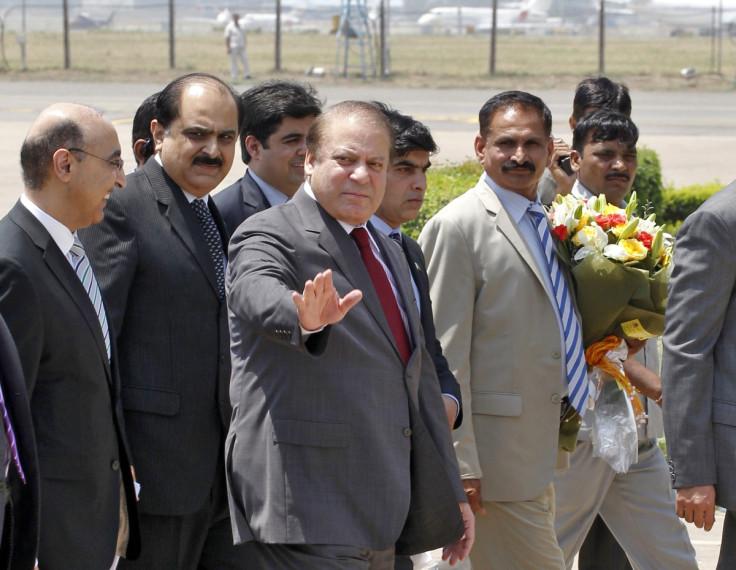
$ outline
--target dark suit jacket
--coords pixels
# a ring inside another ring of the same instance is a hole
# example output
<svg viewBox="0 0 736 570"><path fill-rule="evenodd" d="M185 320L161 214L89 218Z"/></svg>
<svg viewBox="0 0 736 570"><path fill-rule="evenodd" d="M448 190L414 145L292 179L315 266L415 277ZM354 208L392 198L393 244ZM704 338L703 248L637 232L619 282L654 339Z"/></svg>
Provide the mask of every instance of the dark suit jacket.
<svg viewBox="0 0 736 570"><path fill-rule="evenodd" d="M228 389L230 373L229 343L225 301L218 298L215 268L202 230L195 213L180 189L165 173L157 161L151 159L142 169L128 176L126 188L114 192L108 202L103 222L80 233L92 262L108 309L108 318L117 339L122 383L122 401L137 476L142 486L139 506L142 513L178 516L192 513L202 507L214 484L218 463L223 457L223 443L230 416ZM223 236L226 230L217 211L210 203L212 214Z"/></svg>
<svg viewBox="0 0 736 570"><path fill-rule="evenodd" d="M127 553L129 558L137 558L140 548L136 503L124 434L114 342L111 368L98 319L91 301L69 262L40 222L19 202L0 223L0 309L15 340L22 363L36 437L41 481L41 516L39 566L44 569L109 568L114 558L119 523L121 475L125 488L130 524L130 539Z"/></svg>
<svg viewBox="0 0 736 570"><path fill-rule="evenodd" d="M260 188L247 169L244 176L233 184L212 197L225 223L228 233L228 239L232 236L243 221L255 213L268 209L270 205Z"/></svg>
<svg viewBox="0 0 736 570"><path fill-rule="evenodd" d="M408 262L410 271L419 292L421 322L428 352L433 358L442 393L451 395L457 399L459 406L459 412L452 429L456 429L461 425L463 417L462 404L462 399L459 385L450 369L447 361L442 352L441 344L436 335L430 293L430 289L424 257L421 249L417 242L408 235L403 233L401 243Z"/></svg>
<svg viewBox="0 0 736 570"><path fill-rule="evenodd" d="M4 520L5 533L12 529L12 534L7 535L0 551L0 569L12 568L19 570L34 569L37 552L39 527L39 477L36 446L32 421L21 364L14 341L4 319L0 316L0 382L9 418L14 431L20 462L27 482L22 482L11 459L7 482L11 491L12 521ZM4 431L0 437L5 439ZM4 514L0 510L0 518Z"/></svg>
<svg viewBox="0 0 736 570"><path fill-rule="evenodd" d="M270 543L343 544L382 550L397 544L398 553L411 553L450 544L463 533L458 504L464 498L433 363L426 350L405 260L389 239L374 232L407 309L414 350L405 367L359 251L344 229L301 189L288 204L254 215L241 225L231 241L228 280L233 363L231 394L234 410L225 450L235 542L255 540ZM303 290L305 281L329 267L340 296L357 287L363 291L363 298L341 322L303 340L291 292Z"/></svg>

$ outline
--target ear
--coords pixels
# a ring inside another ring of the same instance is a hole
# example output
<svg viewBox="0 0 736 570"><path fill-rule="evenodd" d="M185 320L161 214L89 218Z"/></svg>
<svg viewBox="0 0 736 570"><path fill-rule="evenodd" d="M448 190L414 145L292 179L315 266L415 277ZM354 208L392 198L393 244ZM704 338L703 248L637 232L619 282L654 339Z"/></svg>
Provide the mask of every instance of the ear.
<svg viewBox="0 0 736 570"><path fill-rule="evenodd" d="M577 123L573 116L570 116L569 121L570 130L573 131Z"/></svg>
<svg viewBox="0 0 736 570"><path fill-rule="evenodd" d="M244 141L244 145L251 158L259 159L263 147L256 137L252 135L247 135Z"/></svg>
<svg viewBox="0 0 736 570"><path fill-rule="evenodd" d="M551 165L553 153L554 153L554 139L551 135L548 140L547 155L547 160L546 165L547 169Z"/></svg>
<svg viewBox="0 0 736 570"><path fill-rule="evenodd" d="M142 154L143 147L147 144L147 140L143 139L137 139L133 146L133 150L138 168L144 165L145 161Z"/></svg>
<svg viewBox="0 0 736 570"><path fill-rule="evenodd" d="M572 168L575 173L579 172L581 168L581 164L582 156L578 151L573 149L570 155L570 163Z"/></svg>
<svg viewBox="0 0 736 570"><path fill-rule="evenodd" d="M73 167L76 167L77 161L72 158L72 154L68 149L61 148L54 152L52 156L52 167L57 178L63 182L68 182L71 180Z"/></svg>
<svg viewBox="0 0 736 570"><path fill-rule="evenodd" d="M162 147L164 138L165 137L166 129L156 120L158 119L153 119L151 123L151 132L153 137L154 149L154 153L160 152Z"/></svg>
<svg viewBox="0 0 736 570"><path fill-rule="evenodd" d="M305 178L309 179L313 173L314 169L315 156L308 150L307 150L304 163Z"/></svg>
<svg viewBox="0 0 736 570"><path fill-rule="evenodd" d="M474 144L474 148L478 161L482 163L485 157L486 145L486 141L479 133L475 139Z"/></svg>

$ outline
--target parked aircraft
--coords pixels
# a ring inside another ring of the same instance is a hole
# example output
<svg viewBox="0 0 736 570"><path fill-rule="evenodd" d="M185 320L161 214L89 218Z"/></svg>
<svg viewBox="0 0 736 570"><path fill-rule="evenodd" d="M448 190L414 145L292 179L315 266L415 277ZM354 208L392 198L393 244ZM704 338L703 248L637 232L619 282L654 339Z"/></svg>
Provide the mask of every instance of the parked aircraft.
<svg viewBox="0 0 736 570"><path fill-rule="evenodd" d="M275 32L276 16L275 12L264 12L262 13L248 13L240 14L240 20L246 31ZM280 20L282 30L286 30L301 23L301 10L292 9L288 12L282 12ZM231 20L232 16L230 11L226 9L218 13L217 20L218 24L223 27Z"/></svg>
<svg viewBox="0 0 736 570"><path fill-rule="evenodd" d="M420 16L417 23L423 33L466 33L471 30L476 33L488 33L492 23L492 11L490 7L446 6L433 8L428 12ZM497 31L519 31L535 27L541 27L559 24L559 19L549 19L548 12L552 0L531 0L523 4L510 4L497 8Z"/></svg>
<svg viewBox="0 0 736 570"><path fill-rule="evenodd" d="M107 19L92 17L88 12L81 12L69 22L69 29L80 30L98 29L104 27L108 27L111 25L115 15L115 11L112 11Z"/></svg>
<svg viewBox="0 0 736 570"><path fill-rule="evenodd" d="M654 21L680 29L710 30L713 24L713 9L716 9L716 19L719 7L722 3L723 11L723 25L727 28L736 28L736 0L695 0L632 0L625 5L643 18Z"/></svg>

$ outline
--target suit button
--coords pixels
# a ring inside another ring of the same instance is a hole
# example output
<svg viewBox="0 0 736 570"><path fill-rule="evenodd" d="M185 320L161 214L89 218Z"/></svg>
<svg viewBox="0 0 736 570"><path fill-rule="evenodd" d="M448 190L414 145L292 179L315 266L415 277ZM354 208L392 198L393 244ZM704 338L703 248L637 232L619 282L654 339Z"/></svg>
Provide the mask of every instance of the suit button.
<svg viewBox="0 0 736 570"><path fill-rule="evenodd" d="M410 437L412 434L412 430L409 428L405 428L403 431L403 435L406 437Z"/></svg>
<svg viewBox="0 0 736 570"><path fill-rule="evenodd" d="M119 462L116 458L115 460L113 460L111 464L111 468L116 471L119 470Z"/></svg>
<svg viewBox="0 0 736 570"><path fill-rule="evenodd" d="M562 400L561 394L555 393L551 396L551 399L552 403L556 404L560 404L560 403Z"/></svg>
<svg viewBox="0 0 736 570"><path fill-rule="evenodd" d="M552 352L552 357L556 359L559 359L561 355L561 351L559 348L555 348Z"/></svg>

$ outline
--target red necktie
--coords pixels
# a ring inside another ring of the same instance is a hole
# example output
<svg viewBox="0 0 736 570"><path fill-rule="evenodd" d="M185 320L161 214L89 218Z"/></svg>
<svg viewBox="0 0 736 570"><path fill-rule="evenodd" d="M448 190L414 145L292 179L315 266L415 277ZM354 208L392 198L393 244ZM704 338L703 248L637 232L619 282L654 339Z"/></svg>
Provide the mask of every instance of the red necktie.
<svg viewBox="0 0 736 570"><path fill-rule="evenodd" d="M352 238L358 246L362 258L377 293L385 315L405 366L411 354L411 347L408 335L393 291L388 278L382 266L371 250L370 239L367 230L363 227L354 229L351 233Z"/></svg>

